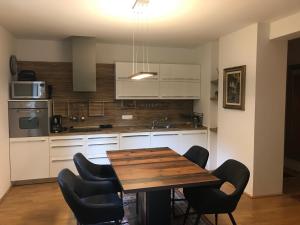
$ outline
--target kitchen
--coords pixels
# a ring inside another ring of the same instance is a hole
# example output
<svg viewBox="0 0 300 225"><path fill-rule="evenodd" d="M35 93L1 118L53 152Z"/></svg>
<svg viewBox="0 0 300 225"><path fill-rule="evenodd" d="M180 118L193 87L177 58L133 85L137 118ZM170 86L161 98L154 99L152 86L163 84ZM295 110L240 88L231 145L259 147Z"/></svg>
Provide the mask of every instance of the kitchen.
<svg viewBox="0 0 300 225"><path fill-rule="evenodd" d="M118 41L115 35L110 41L93 38L92 32L71 32L67 37L59 38L52 36L42 38L32 30L30 35L20 32L12 19L6 19L4 25L10 32L2 30L3 41L8 48L2 63L3 73L8 74L1 82L4 86L9 84L10 88L4 87L6 101L1 102L8 111L9 125L2 127L6 139L2 160L3 168L11 168L2 176L7 181L3 187L3 194L10 188L8 196L3 198L3 202L8 201L9 195L24 185L42 183L50 188L60 171L67 168L78 175L73 159L74 154L79 152L92 162L98 164L111 164L106 151L163 147L168 147L180 155L185 154L189 148L195 145L208 149L209 157L206 169L214 170L229 158L237 159L245 164L252 174L245 192L250 196L266 196L281 193L280 168L266 167L254 160L254 150L258 146L252 147L252 131L256 131L255 121L252 121L252 96L256 97L251 86L252 78L257 76L253 71L256 67L250 59L257 57L253 49L254 40L247 37L257 37L254 30L264 29L263 25L248 23L227 31L229 36L221 35L205 43L189 45L175 43L175 38L170 40L170 45L153 43L148 48L148 63L141 59L132 62L132 29L119 31L124 34L124 41ZM222 105L222 80L224 68L243 64L247 65L246 110L241 112L233 110L224 109ZM22 73L25 78L45 82L45 97L33 100L25 100L17 96L13 97L14 93L11 82L21 82ZM46 111L43 120L47 122L46 133L36 135L31 126L43 125L35 119L25 120L28 115L22 116L20 111L29 109L33 111ZM130 79L133 67L143 68L146 63L156 75L152 78L148 78L138 81ZM226 45L246 50L247 54L231 59L228 55ZM10 75L7 59L12 55L16 56L17 72ZM277 174L275 180L270 177L264 181L260 178L260 174ZM220 217L220 224L230 224L229 218ZM278 63L274 73L284 70L284 65ZM266 157L261 151L255 151L255 158L259 155ZM33 102L34 107L22 104L27 101ZM274 129L274 137L280 133L280 129ZM247 202L243 196L242 204L256 204ZM275 138L281 147L282 138ZM82 77L82 69L89 71ZM285 104L280 100L278 104L278 108ZM244 221L237 212L237 220ZM284 51L278 51L278 56L284 55ZM82 60L83 55L90 60ZM22 135L22 125L26 130ZM47 36L45 31L39 31ZM272 143L271 138L266 143ZM9 157L9 162L3 160Z"/></svg>

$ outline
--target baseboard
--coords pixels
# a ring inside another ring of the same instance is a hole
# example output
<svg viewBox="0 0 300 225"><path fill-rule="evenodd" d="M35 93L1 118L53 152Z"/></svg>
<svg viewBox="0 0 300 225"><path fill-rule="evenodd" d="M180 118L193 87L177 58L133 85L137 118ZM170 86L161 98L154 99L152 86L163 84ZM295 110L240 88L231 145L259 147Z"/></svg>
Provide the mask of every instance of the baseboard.
<svg viewBox="0 0 300 225"><path fill-rule="evenodd" d="M6 192L4 194L0 199L0 204L3 202L10 190L12 186L10 185Z"/></svg>
<svg viewBox="0 0 300 225"><path fill-rule="evenodd" d="M45 178L43 179L38 179L26 180L16 181L12 181L12 185L15 186L26 185L37 184L48 183L52 183L57 181L57 178Z"/></svg>
<svg viewBox="0 0 300 225"><path fill-rule="evenodd" d="M281 193L276 194L262 195L254 196L249 194L245 192L243 194L248 197L252 199L264 198L271 197L281 196L283 194Z"/></svg>

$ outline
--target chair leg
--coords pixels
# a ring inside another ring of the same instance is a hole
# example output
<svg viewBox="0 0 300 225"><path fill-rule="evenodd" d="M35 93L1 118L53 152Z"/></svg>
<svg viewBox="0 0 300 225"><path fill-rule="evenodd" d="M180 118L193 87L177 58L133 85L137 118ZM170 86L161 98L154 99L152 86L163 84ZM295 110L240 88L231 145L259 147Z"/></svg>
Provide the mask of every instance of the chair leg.
<svg viewBox="0 0 300 225"><path fill-rule="evenodd" d="M198 225L201 215L200 212L197 216L196 220L194 224L194 225Z"/></svg>
<svg viewBox="0 0 300 225"><path fill-rule="evenodd" d="M175 188L172 188L171 190L172 194L171 201L171 206L174 218L175 216Z"/></svg>
<svg viewBox="0 0 300 225"><path fill-rule="evenodd" d="M122 223L118 220L115 220L115 225L120 225Z"/></svg>
<svg viewBox="0 0 300 225"><path fill-rule="evenodd" d="M215 214L215 225L218 225L218 214Z"/></svg>
<svg viewBox="0 0 300 225"><path fill-rule="evenodd" d="M188 217L189 213L191 207L190 204L188 204L185 215L184 214L184 218L183 225L185 225L186 221Z"/></svg>
<svg viewBox="0 0 300 225"><path fill-rule="evenodd" d="M138 196L139 193L137 191L136 196L136 213L137 215L139 211L139 207L138 209L139 205Z"/></svg>
<svg viewBox="0 0 300 225"><path fill-rule="evenodd" d="M232 214L230 213L228 213L230 219L233 225L237 225L235 220Z"/></svg>
<svg viewBox="0 0 300 225"><path fill-rule="evenodd" d="M123 192L121 190L120 195L120 196L123 201Z"/></svg>

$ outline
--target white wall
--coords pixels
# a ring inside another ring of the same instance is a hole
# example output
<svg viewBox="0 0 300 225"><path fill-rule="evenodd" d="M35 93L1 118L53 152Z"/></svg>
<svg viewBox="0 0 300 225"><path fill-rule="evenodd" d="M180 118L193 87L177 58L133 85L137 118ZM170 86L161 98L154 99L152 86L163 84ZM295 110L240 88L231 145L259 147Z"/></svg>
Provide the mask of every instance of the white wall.
<svg viewBox="0 0 300 225"><path fill-rule="evenodd" d="M248 185L245 191L252 196L253 192L253 181L254 147L254 126L255 104L256 63L257 57L257 24L254 24L220 38L219 43L219 67L220 71L219 78L219 94L218 117L218 135L217 146L218 150L217 161L218 166L228 159L231 158L241 161L249 168L251 175ZM246 79L245 111L226 109L224 109L222 104L223 94L223 68L245 65L247 66Z"/></svg>
<svg viewBox="0 0 300 225"><path fill-rule="evenodd" d="M10 186L10 173L9 152L9 137L8 116L8 112L9 84L10 78L9 63L9 59L10 55L14 52L14 39L4 28L0 26L0 75L1 73L0 80L0 106L1 104L0 113L0 125L1 123L0 130L0 199L4 195Z"/></svg>
<svg viewBox="0 0 300 225"><path fill-rule="evenodd" d="M72 53L70 40L67 39L62 41L48 40L40 40L18 39L17 42L17 56L18 60L25 61L38 61L61 62L72 62ZM149 47L149 61L159 63L191 63L189 64L197 63L197 52L195 49L183 48L152 47ZM101 43L97 43L96 47L97 55L97 63L113 63L117 61L132 61L132 45L111 44Z"/></svg>
<svg viewBox="0 0 300 225"><path fill-rule="evenodd" d="M289 39L300 37L300 12L297 13L283 18L282 18L272 22L270 25L270 29L269 38L272 39L279 39L277 38L286 39L286 40Z"/></svg>
<svg viewBox="0 0 300 225"><path fill-rule="evenodd" d="M217 126L217 101L210 101L211 93L211 81L218 78L217 70L218 66L218 42L216 41L214 42L210 42L202 45L197 48L198 54L198 62L201 66L201 94L200 100L194 101L194 112L200 112L204 113L204 117L203 124L209 128ZM217 133L208 131L208 148L210 152L209 162L207 166L208 169L215 169L217 160L217 150L216 146L217 142Z"/></svg>
<svg viewBox="0 0 300 225"><path fill-rule="evenodd" d="M269 41L269 26L266 24L259 24L258 31L258 45L257 64L256 87L255 127L254 160L254 188L253 192L254 196L279 194L282 192L283 176L284 143L285 109L286 80L287 60L287 41Z"/></svg>

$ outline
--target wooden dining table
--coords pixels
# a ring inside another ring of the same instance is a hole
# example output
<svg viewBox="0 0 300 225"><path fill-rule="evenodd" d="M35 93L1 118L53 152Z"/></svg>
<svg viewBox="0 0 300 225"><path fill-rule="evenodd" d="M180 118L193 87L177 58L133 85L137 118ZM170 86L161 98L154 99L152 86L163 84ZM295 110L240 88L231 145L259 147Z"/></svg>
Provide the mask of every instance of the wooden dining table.
<svg viewBox="0 0 300 225"><path fill-rule="evenodd" d="M116 174L124 193L138 193L138 219L139 224L146 225L170 225L171 221L171 196L170 192L171 188L188 187L208 185L214 184L219 182L219 179L197 165L180 155L170 148L149 148L145 149L136 149L112 151L107 152L108 157Z"/></svg>

